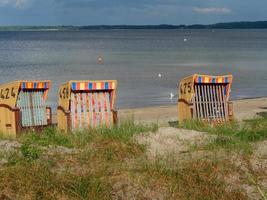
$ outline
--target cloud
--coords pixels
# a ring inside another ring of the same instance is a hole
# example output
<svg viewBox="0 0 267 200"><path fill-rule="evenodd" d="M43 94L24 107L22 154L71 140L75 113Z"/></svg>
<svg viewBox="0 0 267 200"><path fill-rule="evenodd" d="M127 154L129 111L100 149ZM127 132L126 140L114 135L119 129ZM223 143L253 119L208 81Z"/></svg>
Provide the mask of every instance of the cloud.
<svg viewBox="0 0 267 200"><path fill-rule="evenodd" d="M193 11L197 13L204 14L227 14L231 13L231 9L222 7L223 8L217 8L213 7L209 8L202 8L197 7L193 8Z"/></svg>
<svg viewBox="0 0 267 200"><path fill-rule="evenodd" d="M0 6L12 5L13 6L17 8L21 8L25 6L29 1L30 0L0 0Z"/></svg>

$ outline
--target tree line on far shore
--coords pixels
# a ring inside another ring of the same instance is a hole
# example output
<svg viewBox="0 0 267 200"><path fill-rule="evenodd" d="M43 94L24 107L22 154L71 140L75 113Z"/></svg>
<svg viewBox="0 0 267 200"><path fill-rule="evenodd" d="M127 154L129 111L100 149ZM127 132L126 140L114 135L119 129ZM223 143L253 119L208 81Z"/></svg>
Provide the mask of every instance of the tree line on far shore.
<svg viewBox="0 0 267 200"><path fill-rule="evenodd" d="M0 31L22 31L33 30L31 31L38 30L56 30L60 31L71 30L75 31L76 30L105 30L126 29L149 29L147 30L156 29L267 29L267 21L261 21L249 22L243 21L245 22L232 22L220 23L205 25L201 24L185 25L172 25L168 24L152 25L99 25L77 26L0 26Z"/></svg>

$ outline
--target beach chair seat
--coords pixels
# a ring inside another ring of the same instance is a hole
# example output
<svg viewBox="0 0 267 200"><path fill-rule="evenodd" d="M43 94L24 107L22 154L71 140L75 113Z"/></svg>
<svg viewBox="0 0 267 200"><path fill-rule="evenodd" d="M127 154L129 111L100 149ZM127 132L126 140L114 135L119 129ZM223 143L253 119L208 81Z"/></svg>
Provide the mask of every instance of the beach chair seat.
<svg viewBox="0 0 267 200"><path fill-rule="evenodd" d="M101 81L70 81L64 84L60 87L59 96L59 103L57 115L58 117L58 129L66 131L75 130L79 130L92 128L105 127L112 127L117 121L117 113L114 109L114 105L117 83L117 81L111 80L104 81L100 80Z"/></svg>
<svg viewBox="0 0 267 200"><path fill-rule="evenodd" d="M25 129L36 129L36 130L51 124L52 122L52 118L51 107L46 106L46 102L48 93L50 86L50 81L16 81L10 83L4 84L0 86L0 130L5 134L11 135L15 136Z"/></svg>
<svg viewBox="0 0 267 200"><path fill-rule="evenodd" d="M233 104L229 101L230 97L231 88L233 76L231 75L222 76L218 76L200 75L196 74L191 76L187 77L181 81L179 86L178 113L179 123L183 123L183 121L188 120L201 120L213 123L221 123L226 122L233 119Z"/></svg>

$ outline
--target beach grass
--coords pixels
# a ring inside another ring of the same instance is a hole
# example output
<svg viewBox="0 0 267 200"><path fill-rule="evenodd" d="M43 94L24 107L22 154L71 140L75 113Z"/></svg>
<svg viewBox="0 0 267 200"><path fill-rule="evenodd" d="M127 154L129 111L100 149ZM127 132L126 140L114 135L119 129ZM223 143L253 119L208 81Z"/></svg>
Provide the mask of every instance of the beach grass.
<svg viewBox="0 0 267 200"><path fill-rule="evenodd" d="M222 124L215 125L211 125L202 121L196 120L198 121L187 121L179 128L183 128L187 129L200 131L209 133L217 136L212 142L207 145L208 148L215 148L222 147L226 149L233 150L242 151L247 154L252 153L252 148L251 144L255 142L261 141L267 139L267 116L264 114L262 114L261 117L256 117L252 119L241 121L243 122L234 121Z"/></svg>
<svg viewBox="0 0 267 200"><path fill-rule="evenodd" d="M170 157L158 157L152 160L147 158L146 146L137 143L135 136L140 133L157 131L158 127L155 123L148 125L134 124L133 120L128 120L111 129L104 128L84 130L66 134L51 128L46 129L41 133L27 132L17 139L20 144L18 150L7 154L1 153L0 159L6 159L7 163L0 165L0 197L8 199L129 199L204 199L249 199L241 187L230 187L225 178L238 170L228 159L221 159L215 156L207 159L191 159L186 162L181 162ZM211 150L219 147L229 149L240 147L240 143L248 144L266 139L265 133L267 118L257 118L240 123L236 122L216 127L208 126L199 122L189 123L184 127L204 131L218 135L217 139L208 145Z"/></svg>

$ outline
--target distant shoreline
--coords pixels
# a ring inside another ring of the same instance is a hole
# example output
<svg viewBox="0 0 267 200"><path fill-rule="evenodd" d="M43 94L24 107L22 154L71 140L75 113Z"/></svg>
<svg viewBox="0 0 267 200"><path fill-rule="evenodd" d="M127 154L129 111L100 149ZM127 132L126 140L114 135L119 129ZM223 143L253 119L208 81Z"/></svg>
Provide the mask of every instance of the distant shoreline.
<svg viewBox="0 0 267 200"><path fill-rule="evenodd" d="M167 29L165 30L194 29L267 29L267 21L257 21L251 22L247 21L243 21L241 22L231 22L211 24L206 25L202 24L184 25L183 24L179 25L162 24L158 25L99 25L77 26L0 26L0 31L70 31L93 30L162 30Z"/></svg>

